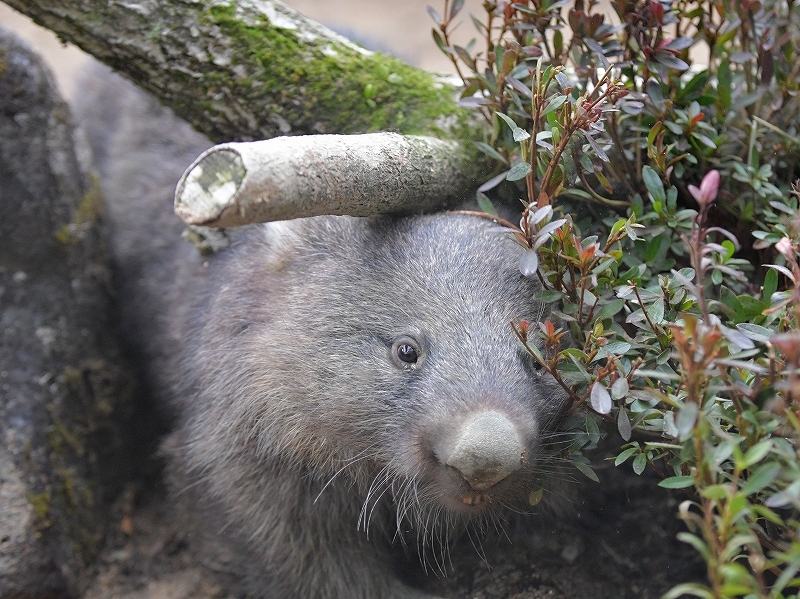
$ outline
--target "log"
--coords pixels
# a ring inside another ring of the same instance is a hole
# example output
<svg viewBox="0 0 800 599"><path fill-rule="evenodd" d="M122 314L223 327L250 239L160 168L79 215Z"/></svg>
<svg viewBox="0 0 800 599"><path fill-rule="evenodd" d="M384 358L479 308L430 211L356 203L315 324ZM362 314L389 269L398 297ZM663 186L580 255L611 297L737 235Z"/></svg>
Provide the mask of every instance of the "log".
<svg viewBox="0 0 800 599"><path fill-rule="evenodd" d="M322 135L278 138L255 142L221 144L206 151L188 168L178 184L175 199L175 211L187 224L217 227L225 227L326 214L361 216L392 213L409 213L427 211L452 205L463 200L477 182L465 176L469 159L456 142L421 136L403 136L393 132L359 135Z"/></svg>

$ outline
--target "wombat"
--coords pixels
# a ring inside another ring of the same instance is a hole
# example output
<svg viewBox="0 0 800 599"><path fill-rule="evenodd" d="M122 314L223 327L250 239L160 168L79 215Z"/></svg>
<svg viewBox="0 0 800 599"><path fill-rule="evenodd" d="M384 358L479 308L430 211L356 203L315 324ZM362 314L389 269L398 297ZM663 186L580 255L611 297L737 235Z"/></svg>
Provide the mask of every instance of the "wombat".
<svg viewBox="0 0 800 599"><path fill-rule="evenodd" d="M161 289L151 289L149 301L138 300L126 317L148 337L142 351L163 390L170 378L178 418L165 447L175 495L207 562L257 598L406 598L427 596L401 581L406 555L416 555L427 570L446 571L448 544L459 529L479 534L499 526L507 513L529 511L529 497L541 489L553 459L543 459L564 404L564 393L521 347L509 324L517 318L535 323L546 316L534 297L540 286L518 270L522 249L508 232L487 219L461 213L389 218L319 217L250 227L231 247L210 258L183 258ZM108 177L105 186L110 200L139 188L154 175L147 173L134 186L126 176ZM168 169L175 162L154 146L152 163ZM163 268L171 259L157 258L151 268Z"/></svg>

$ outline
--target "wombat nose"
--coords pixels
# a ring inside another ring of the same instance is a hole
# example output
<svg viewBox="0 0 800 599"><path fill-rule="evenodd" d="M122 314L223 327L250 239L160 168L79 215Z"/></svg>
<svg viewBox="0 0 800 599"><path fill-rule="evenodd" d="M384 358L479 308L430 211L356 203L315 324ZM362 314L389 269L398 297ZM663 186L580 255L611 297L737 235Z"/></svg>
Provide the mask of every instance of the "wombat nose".
<svg viewBox="0 0 800 599"><path fill-rule="evenodd" d="M516 427L504 414L493 410L474 414L463 423L445 463L459 472L469 485L476 491L483 491L501 481L520 468L525 458L525 448Z"/></svg>

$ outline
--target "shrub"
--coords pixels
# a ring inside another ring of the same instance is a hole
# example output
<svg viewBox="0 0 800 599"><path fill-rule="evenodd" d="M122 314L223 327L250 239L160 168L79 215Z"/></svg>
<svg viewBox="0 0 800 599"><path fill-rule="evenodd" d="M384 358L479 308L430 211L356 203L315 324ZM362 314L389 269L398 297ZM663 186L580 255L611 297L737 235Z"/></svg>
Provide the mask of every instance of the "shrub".
<svg viewBox="0 0 800 599"><path fill-rule="evenodd" d="M471 17L479 36L464 48L451 43L451 31L464 1L445 0L442 16L430 7L436 44L451 59L464 85L461 103L474 108L487 125L487 138L474 142L498 167L498 174L481 186L477 197L484 210L493 211L493 201L524 195L524 210L515 236L527 249L519 269L542 282L541 301L554 303L558 322L512 323L522 345L566 388L572 401L565 423L572 440L567 457L587 476L597 479L582 452L595 446L602 434L615 430L625 441L614 464L630 463L638 475L649 466L662 477L660 485L687 493L679 513L689 528L680 537L699 551L707 564L708 584L683 584L666 596L798 598L800 549L800 242L799 189L790 185L800 172L800 6L792 0L611 0L619 25L597 12L596 0L486 0L484 18Z"/></svg>

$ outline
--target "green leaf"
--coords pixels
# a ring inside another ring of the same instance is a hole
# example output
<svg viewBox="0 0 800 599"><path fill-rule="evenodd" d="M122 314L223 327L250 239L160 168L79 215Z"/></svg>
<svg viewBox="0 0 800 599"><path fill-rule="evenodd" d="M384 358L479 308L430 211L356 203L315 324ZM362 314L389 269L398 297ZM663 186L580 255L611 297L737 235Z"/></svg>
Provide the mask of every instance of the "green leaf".
<svg viewBox="0 0 800 599"><path fill-rule="evenodd" d="M774 334L774 332L762 326L750 323L742 323L736 325L737 329L739 330L749 338L754 341L761 343L767 343Z"/></svg>
<svg viewBox="0 0 800 599"><path fill-rule="evenodd" d="M625 302L623 299L616 299L607 302L595 315L595 322L599 322L612 317L619 313L624 308Z"/></svg>
<svg viewBox="0 0 800 599"><path fill-rule="evenodd" d="M694 485L694 478L691 476L672 476L674 477L666 478L658 483L659 487L670 489L679 489L691 487Z"/></svg>
<svg viewBox="0 0 800 599"><path fill-rule="evenodd" d="M678 431L680 440L683 441L687 439L691 435L699 413L698 403L690 402L685 404L678 414L675 420L675 424Z"/></svg>
<svg viewBox="0 0 800 599"><path fill-rule="evenodd" d="M607 354L622 355L628 352L632 347L630 343L620 341L605 344L601 349L605 351Z"/></svg>
<svg viewBox="0 0 800 599"><path fill-rule="evenodd" d="M567 100L568 96L564 95L557 95L550 98L542 113L542 116L545 116L561 107Z"/></svg>
<svg viewBox="0 0 800 599"><path fill-rule="evenodd" d="M437 25L441 25L442 21L441 17L438 13L432 6L428 5L427 4L426 9L427 11L431 17Z"/></svg>
<svg viewBox="0 0 800 599"><path fill-rule="evenodd" d="M708 560L710 554L709 549L703 540L694 534L686 532L679 532L676 536L678 539L691 545L699 552L704 559Z"/></svg>
<svg viewBox="0 0 800 599"><path fill-rule="evenodd" d="M585 425L587 434L591 443L595 444L599 443L601 436L600 430L597 423L593 417L587 412L585 420Z"/></svg>
<svg viewBox="0 0 800 599"><path fill-rule="evenodd" d="M754 494L762 490L774 482L781 470L781 464L772 462L763 465L752 473L745 483L741 488L741 493L747 496Z"/></svg>
<svg viewBox="0 0 800 599"><path fill-rule="evenodd" d="M572 465L588 478L593 481L599 483L600 481L597 475L591 467L587 464L577 461L571 461Z"/></svg>
<svg viewBox="0 0 800 599"><path fill-rule="evenodd" d="M666 196L661 178L659 176L650 166L644 166L642 169L642 177L645 184L651 197L654 202L666 202Z"/></svg>
<svg viewBox="0 0 800 599"><path fill-rule="evenodd" d="M614 462L614 466L618 466L623 463L629 458L641 449L637 446L633 446L635 447L630 447L621 452L616 458Z"/></svg>
<svg viewBox="0 0 800 599"><path fill-rule="evenodd" d="M617 420L617 428L619 433L623 440L629 441L632 433L632 425L626 409L620 408ZM625 380L624 378L619 380Z"/></svg>
<svg viewBox="0 0 800 599"><path fill-rule="evenodd" d="M708 499L718 500L718 501L726 498L729 496L730 492L729 488L725 485L718 484L716 485L712 485L702 489L701 496Z"/></svg>
<svg viewBox="0 0 800 599"><path fill-rule="evenodd" d="M476 200L481 210L487 213L492 215L497 216L497 212L494 206L489 198L482 192L478 191L476 194Z"/></svg>
<svg viewBox="0 0 800 599"><path fill-rule="evenodd" d="M518 126L511 118L504 114L500 112L495 112L495 114L503 120L511 128L514 141L519 142L524 140L530 138L530 134L526 131Z"/></svg>
<svg viewBox="0 0 800 599"><path fill-rule="evenodd" d="M536 294L535 297L536 300L543 303L553 303L558 301L564 297L563 293L559 291L551 289L543 289Z"/></svg>
<svg viewBox="0 0 800 599"><path fill-rule="evenodd" d="M488 156L505 164L507 164L506 159L494 148L488 144L483 142L473 142L480 151Z"/></svg>
<svg viewBox="0 0 800 599"><path fill-rule="evenodd" d="M520 162L511 167L506 176L507 181L516 181L525 178L531 170L531 165L527 162Z"/></svg>
<svg viewBox="0 0 800 599"><path fill-rule="evenodd" d="M773 445L772 440L764 440L751 447L745 454L743 459L745 468L748 468L757 463L767 456Z"/></svg>
<svg viewBox="0 0 800 599"><path fill-rule="evenodd" d="M624 398L628 394L629 390L629 384L627 379L623 377L619 377L612 385L611 390L611 395L613 399L619 400Z"/></svg>
<svg viewBox="0 0 800 599"><path fill-rule="evenodd" d="M649 317L650 321L657 325L660 324L664 321L664 312L665 308L663 299L659 298L654 302L647 307L646 311Z"/></svg>
<svg viewBox="0 0 800 599"><path fill-rule="evenodd" d="M763 286L762 300L768 305L773 294L777 291L778 283L778 279L777 272L773 269L769 269L766 274Z"/></svg>
<svg viewBox="0 0 800 599"><path fill-rule="evenodd" d="M576 348L566 348L558 353L563 356L567 356L576 359L581 362L585 362L588 360L588 356L582 351Z"/></svg>
<svg viewBox="0 0 800 599"><path fill-rule="evenodd" d="M647 457L645 453L641 453L634 458L632 466L635 474L640 475L644 472L647 464Z"/></svg>

